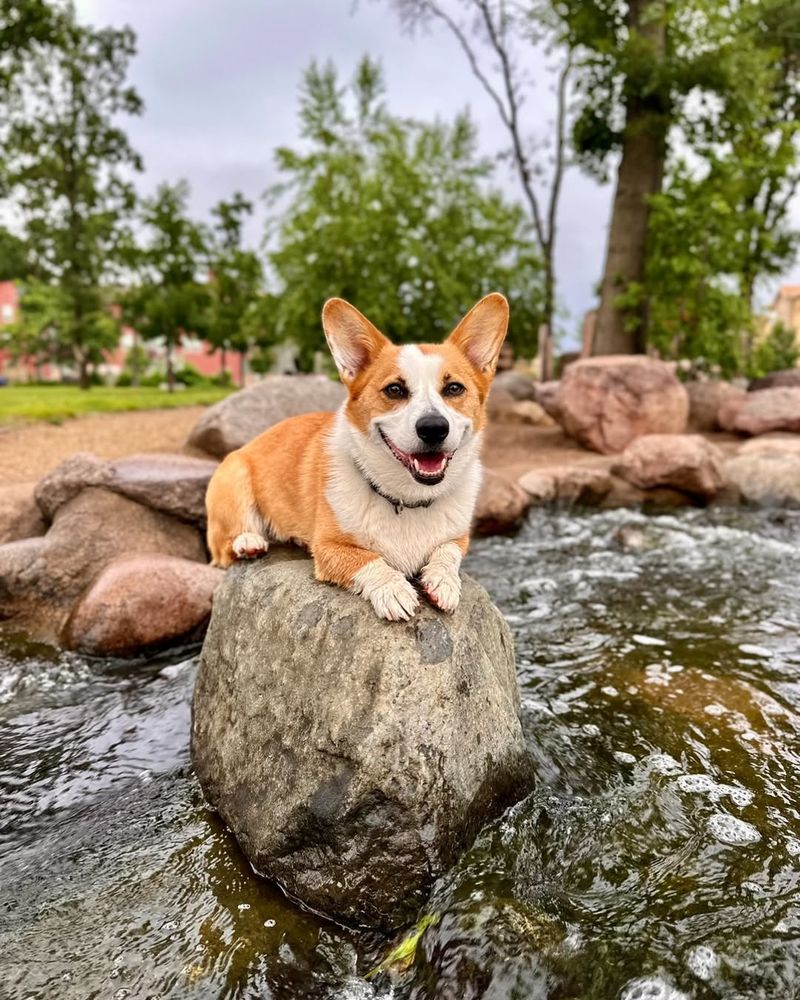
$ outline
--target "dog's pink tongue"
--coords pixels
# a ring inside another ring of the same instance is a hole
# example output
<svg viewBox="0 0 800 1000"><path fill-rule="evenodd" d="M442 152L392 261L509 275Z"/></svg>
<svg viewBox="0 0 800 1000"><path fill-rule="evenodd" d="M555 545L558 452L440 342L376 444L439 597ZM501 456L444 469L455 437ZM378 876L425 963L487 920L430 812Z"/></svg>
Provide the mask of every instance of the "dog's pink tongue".
<svg viewBox="0 0 800 1000"><path fill-rule="evenodd" d="M434 474L439 472L445 460L444 453L434 453L432 454L419 454L415 456L418 466L423 473Z"/></svg>

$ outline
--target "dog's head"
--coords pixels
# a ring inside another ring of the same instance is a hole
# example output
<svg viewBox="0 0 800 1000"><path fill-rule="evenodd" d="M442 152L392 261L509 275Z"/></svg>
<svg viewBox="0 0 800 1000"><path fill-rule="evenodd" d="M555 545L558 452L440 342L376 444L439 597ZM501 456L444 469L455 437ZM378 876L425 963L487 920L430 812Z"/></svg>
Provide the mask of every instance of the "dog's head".
<svg viewBox="0 0 800 1000"><path fill-rule="evenodd" d="M486 401L508 324L508 303L500 293L491 293L477 303L442 344L394 345L354 307L342 299L328 299L323 309L323 327L335 363L349 394L345 410L357 463L373 482L393 491L393 495L407 500L441 493L446 480L474 456L479 432L484 426Z"/></svg>

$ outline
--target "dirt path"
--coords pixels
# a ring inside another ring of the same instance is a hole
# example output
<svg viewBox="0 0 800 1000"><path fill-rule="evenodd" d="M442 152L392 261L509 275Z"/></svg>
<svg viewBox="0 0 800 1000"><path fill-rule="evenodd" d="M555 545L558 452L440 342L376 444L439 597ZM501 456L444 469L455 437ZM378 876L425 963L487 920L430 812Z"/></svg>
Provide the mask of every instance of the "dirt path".
<svg viewBox="0 0 800 1000"><path fill-rule="evenodd" d="M0 484L35 481L74 452L91 452L102 458L113 458L144 452L182 452L189 432L206 407L197 407L90 415L67 421L60 425L42 423L0 428Z"/></svg>

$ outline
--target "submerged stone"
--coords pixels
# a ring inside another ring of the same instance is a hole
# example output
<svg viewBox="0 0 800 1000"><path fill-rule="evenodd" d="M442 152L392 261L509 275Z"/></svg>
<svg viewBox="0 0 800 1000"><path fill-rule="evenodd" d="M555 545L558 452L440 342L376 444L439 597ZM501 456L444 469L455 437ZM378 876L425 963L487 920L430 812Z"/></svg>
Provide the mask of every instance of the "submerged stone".
<svg viewBox="0 0 800 1000"><path fill-rule="evenodd" d="M483 824L520 798L529 788L530 763L521 732L513 647L508 627L481 587L465 577L461 605L451 618L425 606L408 624L379 621L367 603L343 590L315 582L311 560L271 555L265 560L232 569L216 593L210 628L203 650L193 706L192 749L195 770L208 800L232 831L253 867L313 908L348 921L392 928L412 919L434 880L452 865Z"/></svg>

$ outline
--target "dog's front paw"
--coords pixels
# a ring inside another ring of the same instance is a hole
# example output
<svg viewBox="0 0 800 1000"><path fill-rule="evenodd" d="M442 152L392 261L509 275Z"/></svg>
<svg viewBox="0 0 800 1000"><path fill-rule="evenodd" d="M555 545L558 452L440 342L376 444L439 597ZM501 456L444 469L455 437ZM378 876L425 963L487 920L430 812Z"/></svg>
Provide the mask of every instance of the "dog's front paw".
<svg viewBox="0 0 800 1000"><path fill-rule="evenodd" d="M398 574L399 579L383 585L369 594L368 598L379 616L390 621L408 620L412 617L418 607L419 601L416 590L408 580Z"/></svg>
<svg viewBox="0 0 800 1000"><path fill-rule="evenodd" d="M418 606L419 600L416 589L401 573L391 567L381 559L376 559L360 570L354 578L353 589L370 602L379 616L390 621L407 620L412 617Z"/></svg>
<svg viewBox="0 0 800 1000"><path fill-rule="evenodd" d="M247 532L237 535L232 544L233 553L236 560L249 559L257 558L263 555L268 551L269 545L268 540L258 533L252 532Z"/></svg>
<svg viewBox="0 0 800 1000"><path fill-rule="evenodd" d="M420 584L431 603L444 612L453 613L459 605L461 593L461 580L459 572L461 559L461 552L455 544L449 543L438 548L420 574Z"/></svg>

